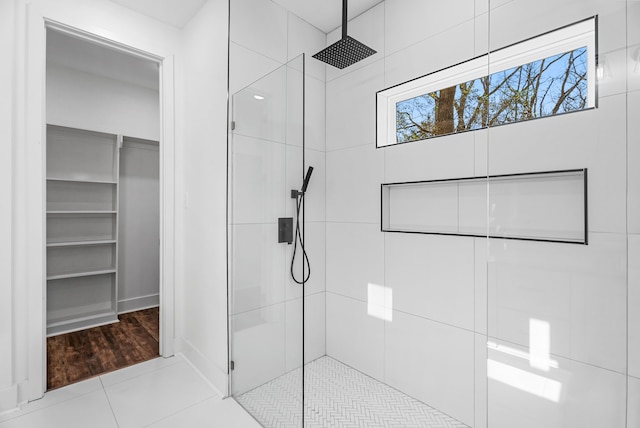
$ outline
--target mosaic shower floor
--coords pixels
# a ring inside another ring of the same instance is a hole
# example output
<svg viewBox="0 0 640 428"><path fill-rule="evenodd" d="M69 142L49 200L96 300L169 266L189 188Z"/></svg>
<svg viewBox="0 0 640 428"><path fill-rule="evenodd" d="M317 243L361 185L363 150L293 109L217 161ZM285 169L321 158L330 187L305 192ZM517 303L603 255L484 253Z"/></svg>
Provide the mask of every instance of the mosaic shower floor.
<svg viewBox="0 0 640 428"><path fill-rule="evenodd" d="M469 428L465 424L360 372L329 357L325 356L307 364L305 368L305 412L304 423L305 427L339 428L354 427L375 428L379 427L426 428ZM298 428L302 426L301 403L301 369L297 369L256 388L236 397L237 401L257 419L265 428Z"/></svg>

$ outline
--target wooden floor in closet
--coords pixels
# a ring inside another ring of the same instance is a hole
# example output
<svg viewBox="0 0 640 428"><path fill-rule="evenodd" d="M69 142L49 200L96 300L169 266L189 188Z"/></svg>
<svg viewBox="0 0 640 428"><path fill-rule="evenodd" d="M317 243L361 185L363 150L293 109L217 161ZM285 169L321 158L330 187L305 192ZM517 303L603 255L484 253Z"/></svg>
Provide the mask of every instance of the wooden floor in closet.
<svg viewBox="0 0 640 428"><path fill-rule="evenodd" d="M159 311L157 307L119 315L120 322L47 338L47 389L50 390L155 358L159 356Z"/></svg>

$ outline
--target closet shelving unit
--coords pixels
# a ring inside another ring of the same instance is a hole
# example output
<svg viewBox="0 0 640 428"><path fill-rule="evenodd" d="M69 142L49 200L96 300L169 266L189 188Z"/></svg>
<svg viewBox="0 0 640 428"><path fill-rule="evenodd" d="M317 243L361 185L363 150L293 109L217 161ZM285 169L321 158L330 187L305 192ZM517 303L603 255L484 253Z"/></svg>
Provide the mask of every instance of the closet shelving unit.
<svg viewBox="0 0 640 428"><path fill-rule="evenodd" d="M47 251L47 335L52 336L117 321L118 239L118 208L119 152L122 136L51 125L47 125L47 181L46 185Z"/></svg>

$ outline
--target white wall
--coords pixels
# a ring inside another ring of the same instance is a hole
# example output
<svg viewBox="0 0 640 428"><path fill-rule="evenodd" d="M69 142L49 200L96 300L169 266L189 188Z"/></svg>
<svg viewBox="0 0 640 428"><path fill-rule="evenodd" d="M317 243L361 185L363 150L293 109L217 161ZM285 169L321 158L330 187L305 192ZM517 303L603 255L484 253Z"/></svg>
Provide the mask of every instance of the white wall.
<svg viewBox="0 0 640 428"><path fill-rule="evenodd" d="M118 222L119 235L118 244L118 313L134 311L159 305L160 268L159 263L160 241L159 233L160 229L159 200L160 195L159 174L159 146L153 142L125 139L120 152L120 164Z"/></svg>
<svg viewBox="0 0 640 428"><path fill-rule="evenodd" d="M487 413L491 428L517 425L530 427L602 426L623 427L626 377L627 269L627 217L631 233L634 215L626 210L627 161L626 148L629 143L629 205L635 214L638 181L634 122L637 76L629 73L629 93L626 88L628 62L637 55L638 31L629 23L629 46L625 43L627 23L637 22L638 1L628 1L630 16L626 16L627 2L604 0L586 3L577 0L547 1L533 5L525 1L493 2L489 17L488 1L437 2L416 0L400 2L386 1L350 22L350 34L379 53L345 70L327 69L327 203L327 354L394 386L474 427L486 427ZM597 14L599 18L599 52L611 75L599 85L599 109L375 150L375 92L385 88ZM590 246L500 241L458 237L380 233L380 183L576 168L589 168ZM528 362L486 347L488 339L519 351L529 352L530 318L549 322L551 354L561 367L546 373L530 368ZM563 389L559 402L548 401L491 378L487 386L487 360L530 373L537 379L559 382ZM393 320L382 320L369 314L370 283L385 287L393 293ZM631 353L640 349L636 327L640 307L636 299L629 302ZM636 281L629 284L632 297L638 295ZM340 37L337 31L328 35L327 44ZM527 19L513 19L525 13Z"/></svg>
<svg viewBox="0 0 640 428"><path fill-rule="evenodd" d="M48 62L47 67L47 122L53 124L152 140L159 141L160 133L159 108L159 91L104 77Z"/></svg>
<svg viewBox="0 0 640 428"><path fill-rule="evenodd" d="M247 123L239 102L231 108L237 128L230 136L232 151L231 182L231 223L230 272L232 288L231 325L232 356L235 363L233 378L233 394L246 391L300 366L302 362L302 290L289 276L292 246L277 243L277 217L295 217L295 203L289 196L290 189L299 189L303 180L301 139L296 126L302 111L301 73L298 64L273 72L304 52L306 56L306 93L305 162L314 168L305 203L305 240L311 265L311 278L305 287L305 358L307 362L325 354L325 248L324 244L325 232L325 66L310 56L325 47L326 37L322 32L275 3L267 0L234 0L231 4L230 89L232 95L269 73L273 73L253 88L267 90L270 96L259 102L263 104L272 103L266 110L272 115L269 130L265 130ZM244 102L258 105L249 92ZM299 248L295 267L299 272L300 254Z"/></svg>
<svg viewBox="0 0 640 428"><path fill-rule="evenodd" d="M227 310L226 277L226 169L227 16L227 2L222 0L209 0L184 29L182 41L184 61L180 67L184 77L180 89L184 138L176 159L184 169L182 191L177 196L177 206L182 229L177 231L178 244L183 250L182 283L178 290L177 303L181 311L177 321L178 347L223 394L227 389L227 340L226 317Z"/></svg>
<svg viewBox="0 0 640 428"><path fill-rule="evenodd" d="M0 302L0 411L15 406L16 396L15 386L13 382L13 366L14 350L12 344L14 331L13 298L14 285L12 275L12 203L13 151L12 145L14 137L12 128L14 115L13 106L13 68L6 66L0 69L0 91L3 95L0 99L0 149L2 154L0 162L0 197L5 201L4 208L0 214L0 243ZM15 52L14 37L14 30L15 11L13 2L0 2L0 54L9 61L13 61Z"/></svg>

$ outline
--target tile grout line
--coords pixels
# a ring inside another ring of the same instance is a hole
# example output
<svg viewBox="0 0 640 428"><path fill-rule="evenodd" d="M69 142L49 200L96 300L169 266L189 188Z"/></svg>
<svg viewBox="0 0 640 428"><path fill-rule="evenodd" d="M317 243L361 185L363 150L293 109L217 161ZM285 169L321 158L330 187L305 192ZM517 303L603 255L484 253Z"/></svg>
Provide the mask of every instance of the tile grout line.
<svg viewBox="0 0 640 428"><path fill-rule="evenodd" d="M108 395L105 387L102 381L102 377L100 376L99 375L98 379L102 387L102 391L106 399L112 414L117 427L119 428L120 426L119 422L112 405Z"/></svg>

